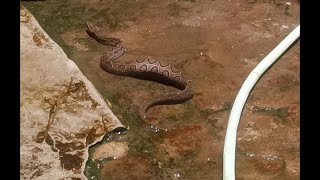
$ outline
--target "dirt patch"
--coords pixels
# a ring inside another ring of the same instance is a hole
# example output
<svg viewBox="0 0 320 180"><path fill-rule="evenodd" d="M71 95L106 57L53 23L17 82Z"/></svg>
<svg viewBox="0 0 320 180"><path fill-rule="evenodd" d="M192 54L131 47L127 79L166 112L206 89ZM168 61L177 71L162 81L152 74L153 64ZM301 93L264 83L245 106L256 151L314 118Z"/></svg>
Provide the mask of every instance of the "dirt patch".
<svg viewBox="0 0 320 180"><path fill-rule="evenodd" d="M222 178L222 152L227 121L232 104L244 80L254 67L283 39L300 23L300 2L295 0L283 1L238 0L234 1L215 0L193 1L182 0L178 1L112 1L107 1L80 1L72 6L70 11L84 13L67 17L69 22L74 23L74 27L62 26L65 30L50 31L63 39L67 49L72 51L71 56L83 72L111 104L115 113L123 123L129 126L131 132L128 139L130 151L127 157L120 160L107 160L102 171L103 176L113 179L119 178L115 173L124 174L124 177L155 179L169 178L176 179L203 179ZM237 179L247 179L258 177L262 179L298 179L300 172L299 126L300 94L300 47L298 42L262 77L251 93L244 110L239 126L237 148ZM176 90L154 83L112 75L103 71L99 66L100 57L109 47L102 46L84 34L87 20L99 26L104 36L121 38L128 51L119 59L125 60L147 58L157 59L169 64L182 71L192 80L192 85L195 95L191 101L180 105L154 107L149 113L155 123L174 130L166 134L156 133L146 127L137 117L138 109L142 101L158 94ZM31 10L37 17L46 18L53 15L48 12ZM40 3L25 3L27 7L46 6ZM145 172L140 176L134 175L135 168ZM130 167L129 162L137 161L137 167ZM55 20L44 22L48 28ZM277 160L270 160L269 157L276 156ZM68 13L65 9L59 13ZM58 22L63 19L56 16ZM145 159L146 154L150 157Z"/></svg>

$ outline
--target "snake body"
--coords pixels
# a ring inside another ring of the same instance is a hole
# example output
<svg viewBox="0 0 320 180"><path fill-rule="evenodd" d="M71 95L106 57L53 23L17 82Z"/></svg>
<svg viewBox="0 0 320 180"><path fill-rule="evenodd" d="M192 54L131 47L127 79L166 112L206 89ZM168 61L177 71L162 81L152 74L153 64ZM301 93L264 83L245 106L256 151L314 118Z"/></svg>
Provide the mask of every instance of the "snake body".
<svg viewBox="0 0 320 180"><path fill-rule="evenodd" d="M149 109L154 106L161 105L167 105L178 104L183 103L189 100L193 97L193 92L190 87L190 80L185 79L181 71L174 70L169 64L164 64L157 60L147 58L139 60L133 60L128 62L124 61L118 61L116 60L126 52L125 48L122 44L122 40L115 38L107 38L101 37L95 33L96 29L91 23L87 23L87 34L98 42L102 44L115 47L110 51L105 52L101 58L100 63L100 67L107 72L112 74L131 77L139 79L152 81L177 88L179 91L170 93L166 93L158 95L149 101L144 103L141 107L139 111L139 118L145 122L150 125L150 123L146 121L146 114Z"/></svg>

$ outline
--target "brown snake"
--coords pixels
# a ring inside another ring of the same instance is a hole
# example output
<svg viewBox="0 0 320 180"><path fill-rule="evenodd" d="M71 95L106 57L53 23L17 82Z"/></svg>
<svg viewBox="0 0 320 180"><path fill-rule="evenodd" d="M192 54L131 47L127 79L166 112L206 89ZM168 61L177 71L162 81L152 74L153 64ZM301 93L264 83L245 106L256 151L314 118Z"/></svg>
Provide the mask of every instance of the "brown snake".
<svg viewBox="0 0 320 180"><path fill-rule="evenodd" d="M103 70L112 74L131 77L139 79L153 81L166 85L174 87L181 91L170 93L166 93L158 95L149 101L143 104L139 111L139 118L156 129L167 130L150 124L146 119L146 114L149 109L154 106L161 105L167 105L178 104L183 103L189 100L193 97L193 92L190 87L190 80L185 79L180 71L174 71L170 65L163 65L160 61L151 59L133 60L129 62L121 61L116 61L119 57L123 55L126 50L122 43L121 39L113 38L103 38L96 34L96 28L91 23L87 22L87 34L98 42L105 45L113 46L114 48L110 51L105 52L101 58L100 65Z"/></svg>

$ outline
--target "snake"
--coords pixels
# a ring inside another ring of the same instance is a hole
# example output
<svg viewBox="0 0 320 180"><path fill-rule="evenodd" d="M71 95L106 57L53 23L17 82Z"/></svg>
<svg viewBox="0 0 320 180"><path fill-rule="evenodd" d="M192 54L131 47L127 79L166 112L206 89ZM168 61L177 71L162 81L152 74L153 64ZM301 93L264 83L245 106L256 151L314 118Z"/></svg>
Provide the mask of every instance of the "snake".
<svg viewBox="0 0 320 180"><path fill-rule="evenodd" d="M175 88L179 90L176 92L164 93L157 95L148 101L146 101L140 106L138 114L139 118L146 123L152 127L158 130L163 130L167 131L167 129L157 127L146 120L147 116L147 111L152 107L160 105L168 105L181 104L191 99L194 95L193 91L190 86L191 80L186 79L181 71L174 68L169 64L165 64L159 60L147 58L128 61L119 60L117 59L125 53L126 49L121 40L117 38L106 37L102 37L97 34L98 28L88 21L86 24L87 28L86 32L91 38L95 39L98 43L109 46L113 47L110 51L106 51L101 57L100 62L100 67L105 71L111 74L130 77L142 80L146 80L155 82Z"/></svg>

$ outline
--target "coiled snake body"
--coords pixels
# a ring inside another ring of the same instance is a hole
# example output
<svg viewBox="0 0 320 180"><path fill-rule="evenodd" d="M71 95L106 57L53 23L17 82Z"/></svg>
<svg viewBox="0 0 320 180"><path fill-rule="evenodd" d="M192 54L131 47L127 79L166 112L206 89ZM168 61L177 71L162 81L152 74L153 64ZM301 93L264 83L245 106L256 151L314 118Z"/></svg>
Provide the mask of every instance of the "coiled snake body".
<svg viewBox="0 0 320 180"><path fill-rule="evenodd" d="M185 79L180 71L174 71L170 65L163 65L160 61L151 59L133 60L129 62L121 61L116 61L119 57L123 55L125 51L125 47L122 44L122 40L115 38L103 38L96 34L96 28L92 24L88 22L86 31L89 36L93 38L98 42L102 44L111 46L115 47L111 51L105 52L101 58L100 65L103 70L112 74L131 77L139 79L153 81L166 85L174 87L181 91L170 93L166 93L158 95L149 101L143 104L139 111L139 118L148 124L157 129L162 129L150 124L146 119L146 114L149 109L154 106L161 105L167 105L178 104L183 103L189 100L193 97L193 92L189 86L190 80Z"/></svg>

